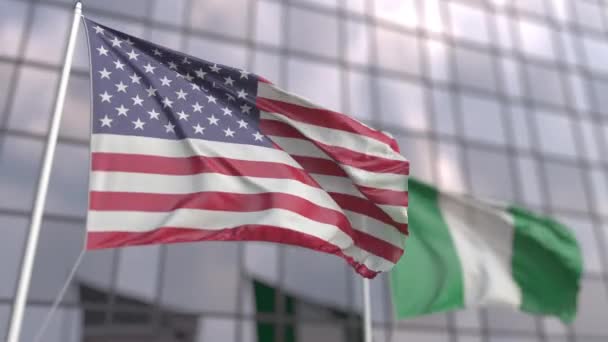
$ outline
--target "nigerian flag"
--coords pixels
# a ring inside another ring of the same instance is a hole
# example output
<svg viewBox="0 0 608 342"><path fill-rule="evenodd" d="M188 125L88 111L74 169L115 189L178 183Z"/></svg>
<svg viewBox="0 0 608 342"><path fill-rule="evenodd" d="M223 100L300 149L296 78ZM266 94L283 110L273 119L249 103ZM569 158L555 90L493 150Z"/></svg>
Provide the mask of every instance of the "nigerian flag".
<svg viewBox="0 0 608 342"><path fill-rule="evenodd" d="M571 322L576 312L577 297L582 269L581 251L573 234L564 226L550 218L540 216L520 208L498 205L458 195L443 193L428 185L409 178L409 222L410 236L406 244L406 252L390 274L393 300L398 319L473 306L494 304L513 307L529 313L559 316L564 322Z"/></svg>

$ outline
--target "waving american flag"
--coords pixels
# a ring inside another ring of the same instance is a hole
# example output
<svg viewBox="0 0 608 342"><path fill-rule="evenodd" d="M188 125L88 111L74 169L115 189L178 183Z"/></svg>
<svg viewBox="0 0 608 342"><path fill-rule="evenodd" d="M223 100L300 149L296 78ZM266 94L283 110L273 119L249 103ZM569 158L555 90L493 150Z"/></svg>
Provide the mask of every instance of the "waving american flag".
<svg viewBox="0 0 608 342"><path fill-rule="evenodd" d="M299 97L286 93L262 78L246 71L192 57L125 34L85 18L91 59L93 106L91 149L92 157L90 188L90 204L87 222L89 249L148 244L217 240L264 241L296 245L338 255L344 258L363 276L370 277L392 268L402 255L407 228L407 187L408 161L400 155L394 139L343 114L323 109Z"/></svg>

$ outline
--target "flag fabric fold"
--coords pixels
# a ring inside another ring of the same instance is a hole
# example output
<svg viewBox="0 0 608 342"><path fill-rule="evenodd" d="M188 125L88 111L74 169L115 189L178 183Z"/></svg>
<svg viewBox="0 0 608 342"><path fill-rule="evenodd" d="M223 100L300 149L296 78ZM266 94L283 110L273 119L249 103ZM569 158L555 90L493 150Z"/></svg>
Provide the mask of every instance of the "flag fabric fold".
<svg viewBox="0 0 608 342"><path fill-rule="evenodd" d="M409 163L399 152L395 139L343 114L324 109L304 99L284 91L262 78L243 70L205 61L131 36L85 18L91 61L93 108L91 151L90 203L87 220L88 248L93 249L147 244L217 240L245 241L250 240L291 244L342 256L365 278L390 270L403 254L407 225L407 179Z"/></svg>
<svg viewBox="0 0 608 342"><path fill-rule="evenodd" d="M397 317L404 318L448 310L481 305L498 305L511 307L530 313L556 316L569 323L575 315L582 268L581 251L574 236L568 228L550 218L537 215L521 208L486 202L463 196L441 192L429 185L410 178L409 183L409 192L412 198L410 236L406 245L408 253L395 267L391 273L391 286Z"/></svg>

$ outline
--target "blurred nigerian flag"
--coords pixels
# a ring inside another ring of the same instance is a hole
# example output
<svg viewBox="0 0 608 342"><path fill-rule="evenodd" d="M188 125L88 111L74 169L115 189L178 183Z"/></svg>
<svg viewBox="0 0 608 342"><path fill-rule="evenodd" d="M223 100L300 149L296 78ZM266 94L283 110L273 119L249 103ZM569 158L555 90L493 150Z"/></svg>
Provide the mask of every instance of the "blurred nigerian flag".
<svg viewBox="0 0 608 342"><path fill-rule="evenodd" d="M573 234L564 226L550 218L539 216L517 207L502 206L462 196L444 193L428 185L410 178L409 185L410 206L409 215L410 237L406 244L406 253L391 273L391 285L394 304L398 319L442 311L489 304L508 306L530 313L559 316L563 322L570 322L576 313L577 297L582 269L581 251Z"/></svg>

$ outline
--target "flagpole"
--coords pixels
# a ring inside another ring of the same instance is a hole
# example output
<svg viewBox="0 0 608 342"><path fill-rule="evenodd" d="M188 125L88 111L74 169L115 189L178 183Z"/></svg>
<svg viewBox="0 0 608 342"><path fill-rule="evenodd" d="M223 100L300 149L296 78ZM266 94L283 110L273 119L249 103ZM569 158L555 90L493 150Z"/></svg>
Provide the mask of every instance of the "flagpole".
<svg viewBox="0 0 608 342"><path fill-rule="evenodd" d="M36 196L30 220L30 226L15 298L12 313L7 342L19 342L29 288L40 231L48 187L60 125L71 68L82 9L81 1L77 1L74 8L74 14L59 86L44 156L43 164L40 171Z"/></svg>
<svg viewBox="0 0 608 342"><path fill-rule="evenodd" d="M363 319L364 329L364 342L372 342L372 331L371 308L371 299L370 280L364 277L363 282L363 297L364 315Z"/></svg>

